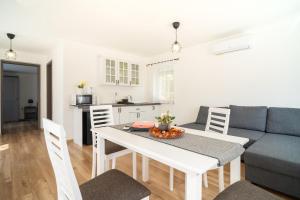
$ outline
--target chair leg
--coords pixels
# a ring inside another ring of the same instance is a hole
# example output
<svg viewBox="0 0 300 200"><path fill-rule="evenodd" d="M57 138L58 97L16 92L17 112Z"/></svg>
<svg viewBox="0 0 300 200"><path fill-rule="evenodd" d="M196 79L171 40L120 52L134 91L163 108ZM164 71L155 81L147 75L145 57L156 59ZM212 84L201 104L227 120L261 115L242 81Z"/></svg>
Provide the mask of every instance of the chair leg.
<svg viewBox="0 0 300 200"><path fill-rule="evenodd" d="M116 167L116 158L113 158L112 161L112 169L115 169Z"/></svg>
<svg viewBox="0 0 300 200"><path fill-rule="evenodd" d="M134 180L135 179L137 179L137 157L136 152L133 152L132 155L132 168L133 172L132 172Z"/></svg>
<svg viewBox="0 0 300 200"><path fill-rule="evenodd" d="M218 168L219 183L219 192L222 192L224 189L224 173L223 166Z"/></svg>
<svg viewBox="0 0 300 200"><path fill-rule="evenodd" d="M208 182L207 173L206 171L203 175L203 183L205 188L208 188Z"/></svg>
<svg viewBox="0 0 300 200"><path fill-rule="evenodd" d="M169 169L169 187L170 191L173 191L174 189L174 170L171 166Z"/></svg>
<svg viewBox="0 0 300 200"><path fill-rule="evenodd" d="M146 197L140 200L149 200L150 198L148 197L150 196Z"/></svg>
<svg viewBox="0 0 300 200"><path fill-rule="evenodd" d="M105 161L105 171L108 171L110 168L110 161L111 160L107 159Z"/></svg>
<svg viewBox="0 0 300 200"><path fill-rule="evenodd" d="M95 178L95 177L97 173L96 172L97 168L97 164L96 160L97 158L96 153L93 152L92 161L92 174L91 178Z"/></svg>

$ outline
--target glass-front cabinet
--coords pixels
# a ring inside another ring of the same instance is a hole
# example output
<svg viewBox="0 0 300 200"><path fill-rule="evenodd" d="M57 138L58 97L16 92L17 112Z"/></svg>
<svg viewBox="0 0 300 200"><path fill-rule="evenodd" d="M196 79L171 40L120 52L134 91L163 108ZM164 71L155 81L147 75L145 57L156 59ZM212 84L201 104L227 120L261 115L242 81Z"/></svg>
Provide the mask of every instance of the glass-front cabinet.
<svg viewBox="0 0 300 200"><path fill-rule="evenodd" d="M115 85L117 82L117 75L116 70L117 66L116 65L116 61L111 59L105 59L105 83L108 84Z"/></svg>
<svg viewBox="0 0 300 200"><path fill-rule="evenodd" d="M135 64L131 64L131 76L130 85L139 85L140 80L139 79L139 65Z"/></svg>
<svg viewBox="0 0 300 200"><path fill-rule="evenodd" d="M129 78L128 63L123 61L119 61L119 80L118 84L121 85L128 85L129 83Z"/></svg>
<svg viewBox="0 0 300 200"><path fill-rule="evenodd" d="M136 86L140 85L140 67L138 64L134 64L126 61L115 59L106 58L104 62L104 73L105 75L104 80L104 84L109 85L132 86Z"/></svg>

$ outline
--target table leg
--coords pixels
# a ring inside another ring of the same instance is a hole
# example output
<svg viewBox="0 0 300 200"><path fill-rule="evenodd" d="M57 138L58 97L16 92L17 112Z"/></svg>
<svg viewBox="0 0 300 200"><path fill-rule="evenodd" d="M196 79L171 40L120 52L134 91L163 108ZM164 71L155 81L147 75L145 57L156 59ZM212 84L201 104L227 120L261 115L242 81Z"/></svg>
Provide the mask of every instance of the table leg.
<svg viewBox="0 0 300 200"><path fill-rule="evenodd" d="M132 168L133 172L133 178L136 179L137 179L137 156L136 152L133 152L132 155L132 160L133 170Z"/></svg>
<svg viewBox="0 0 300 200"><path fill-rule="evenodd" d="M97 164L97 175L99 175L105 172L105 142L104 138L98 136L97 138L98 140L98 151L99 151L97 155L98 155Z"/></svg>
<svg viewBox="0 0 300 200"><path fill-rule="evenodd" d="M241 176L241 160L240 156L230 162L230 184L232 184L240 180Z"/></svg>
<svg viewBox="0 0 300 200"><path fill-rule="evenodd" d="M149 158L143 155L142 158L142 178L144 182L147 182L149 179Z"/></svg>
<svg viewBox="0 0 300 200"><path fill-rule="evenodd" d="M190 172L192 173L186 173L185 178L185 200L198 200L202 199L202 176L203 175L194 173Z"/></svg>

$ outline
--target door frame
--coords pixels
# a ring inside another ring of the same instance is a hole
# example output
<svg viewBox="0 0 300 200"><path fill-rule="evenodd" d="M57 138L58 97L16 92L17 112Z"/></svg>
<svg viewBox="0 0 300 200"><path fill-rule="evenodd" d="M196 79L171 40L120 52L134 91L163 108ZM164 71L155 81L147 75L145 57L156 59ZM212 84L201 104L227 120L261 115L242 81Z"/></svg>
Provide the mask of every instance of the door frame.
<svg viewBox="0 0 300 200"><path fill-rule="evenodd" d="M53 90L52 85L53 79L53 75L52 60L50 60L46 65L46 81L47 95L46 99L47 98L47 116L48 119L52 120L53 116Z"/></svg>
<svg viewBox="0 0 300 200"><path fill-rule="evenodd" d="M3 103L2 99L3 93L3 68L4 64L13 64L27 66L36 67L37 69L37 75L38 85L37 89L38 101L37 108L38 106L38 124L37 128L40 129L41 113L41 91L40 93L41 85L41 66L40 64L30 63L17 61L3 60L4 59L0 60L1 66L0 73L0 85L1 83L0 90L1 95L0 99L1 109L0 115L1 117L1 130L0 135L2 134L3 130L3 119L2 115L3 109Z"/></svg>

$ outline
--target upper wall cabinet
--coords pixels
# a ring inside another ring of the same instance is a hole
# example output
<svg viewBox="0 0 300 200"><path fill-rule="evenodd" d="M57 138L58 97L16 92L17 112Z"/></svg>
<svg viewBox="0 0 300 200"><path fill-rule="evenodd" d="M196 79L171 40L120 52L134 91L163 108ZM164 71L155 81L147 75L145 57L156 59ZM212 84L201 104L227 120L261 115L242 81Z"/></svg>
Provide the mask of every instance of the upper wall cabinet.
<svg viewBox="0 0 300 200"><path fill-rule="evenodd" d="M134 64L126 61L114 59L106 58L104 60L104 72L103 74L105 75L104 80L104 84L109 85L130 86L136 86L140 85L140 67L138 64Z"/></svg>
<svg viewBox="0 0 300 200"><path fill-rule="evenodd" d="M117 70L116 61L111 59L105 59L105 83L108 84L113 85L117 84Z"/></svg>
<svg viewBox="0 0 300 200"><path fill-rule="evenodd" d="M131 71L131 76L130 85L139 85L140 82L139 77L139 65L135 64L131 64L130 73Z"/></svg>

